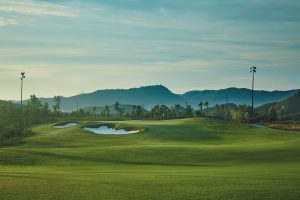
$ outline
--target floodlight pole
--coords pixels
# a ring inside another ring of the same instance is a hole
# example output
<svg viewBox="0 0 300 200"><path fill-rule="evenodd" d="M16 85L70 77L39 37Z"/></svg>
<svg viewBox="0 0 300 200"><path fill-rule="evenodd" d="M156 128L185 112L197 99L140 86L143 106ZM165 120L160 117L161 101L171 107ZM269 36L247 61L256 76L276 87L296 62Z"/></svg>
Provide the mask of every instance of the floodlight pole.
<svg viewBox="0 0 300 200"><path fill-rule="evenodd" d="M21 72L21 79L20 77L21 81L21 119L20 123L21 131L23 131L23 80L25 77L25 72Z"/></svg>
<svg viewBox="0 0 300 200"><path fill-rule="evenodd" d="M258 69L254 66L250 68L250 73L252 73L252 119L254 116L254 85L255 77L256 69Z"/></svg>
<svg viewBox="0 0 300 200"><path fill-rule="evenodd" d="M77 114L79 111L79 94L77 97Z"/></svg>

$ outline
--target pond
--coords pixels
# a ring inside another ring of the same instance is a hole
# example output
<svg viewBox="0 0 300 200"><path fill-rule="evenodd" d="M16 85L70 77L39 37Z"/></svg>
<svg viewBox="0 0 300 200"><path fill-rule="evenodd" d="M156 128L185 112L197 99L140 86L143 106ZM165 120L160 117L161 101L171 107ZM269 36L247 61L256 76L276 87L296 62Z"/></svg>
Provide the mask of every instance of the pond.
<svg viewBox="0 0 300 200"><path fill-rule="evenodd" d="M117 135L130 134L138 133L141 131L137 130L133 130L129 131L122 129L116 129L110 128L106 126L101 126L97 128L84 128L84 130L98 134L113 134Z"/></svg>

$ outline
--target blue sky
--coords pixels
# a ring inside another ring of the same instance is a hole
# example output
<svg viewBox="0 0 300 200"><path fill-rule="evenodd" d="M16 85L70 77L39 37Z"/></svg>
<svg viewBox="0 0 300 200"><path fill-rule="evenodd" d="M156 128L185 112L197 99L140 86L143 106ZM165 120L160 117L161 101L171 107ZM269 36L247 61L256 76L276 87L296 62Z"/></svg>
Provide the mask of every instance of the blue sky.
<svg viewBox="0 0 300 200"><path fill-rule="evenodd" d="M45 1L21 0L0 0L0 99L19 99L19 71L26 71L25 96L32 94L42 97L57 95L69 96L82 92L90 92L98 89L113 88L126 88L157 84L163 84L177 93L198 89L216 89L230 87L250 87L250 77L249 68L253 65L258 67L256 89L281 90L300 88L300 1L294 0L201 0L101 0L74 1L66 0Z"/></svg>

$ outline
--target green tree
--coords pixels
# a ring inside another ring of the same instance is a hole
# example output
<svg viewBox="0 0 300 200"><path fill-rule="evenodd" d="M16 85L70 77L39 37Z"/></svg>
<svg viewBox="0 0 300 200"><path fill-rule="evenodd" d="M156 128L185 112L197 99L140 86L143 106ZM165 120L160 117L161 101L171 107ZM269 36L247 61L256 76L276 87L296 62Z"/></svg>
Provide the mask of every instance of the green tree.
<svg viewBox="0 0 300 200"><path fill-rule="evenodd" d="M50 110L49 109L49 105L46 101L43 106L43 114L44 118L48 118Z"/></svg>
<svg viewBox="0 0 300 200"><path fill-rule="evenodd" d="M278 117L277 119L277 111L275 106L271 106L268 111L268 121L272 122L277 121Z"/></svg>
<svg viewBox="0 0 300 200"><path fill-rule="evenodd" d="M42 109L43 107L40 100L34 95L31 95L29 100L25 108L25 118L26 124L30 127L33 125L31 124L36 124L40 122L42 113Z"/></svg>
<svg viewBox="0 0 300 200"><path fill-rule="evenodd" d="M242 123L249 123L250 119L250 113L252 112L252 108L251 106L243 105L239 105L236 109L232 111L232 118L233 120L238 121Z"/></svg>
<svg viewBox="0 0 300 200"><path fill-rule="evenodd" d="M217 103L214 107L214 115L215 117L220 119L224 119L224 105L218 105Z"/></svg>
<svg viewBox="0 0 300 200"><path fill-rule="evenodd" d="M206 105L206 115L208 115L209 103L207 100L204 104L205 107Z"/></svg>
<svg viewBox="0 0 300 200"><path fill-rule="evenodd" d="M133 105L132 112L132 119L142 119L144 116L144 108L140 105Z"/></svg>
<svg viewBox="0 0 300 200"><path fill-rule="evenodd" d="M115 111L115 115L118 119L120 115L120 103L119 102L115 102L115 105L114 103L113 107Z"/></svg>
<svg viewBox="0 0 300 200"><path fill-rule="evenodd" d="M223 119L225 120L230 118L229 110L227 105L225 104L220 105L216 104L214 107L214 115L216 118Z"/></svg>
<svg viewBox="0 0 300 200"><path fill-rule="evenodd" d="M176 104L174 108L175 108L176 116L176 118L179 118L179 114L180 106L179 104Z"/></svg>
<svg viewBox="0 0 300 200"><path fill-rule="evenodd" d="M189 118L193 117L193 107L192 109L191 105L186 105L185 112L184 113L184 117Z"/></svg>
<svg viewBox="0 0 300 200"><path fill-rule="evenodd" d="M160 107L160 111L161 119L163 120L168 119L169 115L169 110L168 106L165 105L161 105Z"/></svg>
<svg viewBox="0 0 300 200"><path fill-rule="evenodd" d="M150 116L151 114L151 119L160 120L162 116L161 115L161 110L159 105L156 105L151 109L150 114L151 112Z"/></svg>
<svg viewBox="0 0 300 200"><path fill-rule="evenodd" d="M54 96L54 104L53 109L56 114L59 115L60 110L61 98L60 96Z"/></svg>
<svg viewBox="0 0 300 200"><path fill-rule="evenodd" d="M202 116L203 110L203 102L201 102L198 104L199 110L199 116Z"/></svg>
<svg viewBox="0 0 300 200"><path fill-rule="evenodd" d="M93 107L93 112L96 117L96 113L97 107Z"/></svg>
<svg viewBox="0 0 300 200"><path fill-rule="evenodd" d="M137 106L135 104L134 106L133 104L132 109L131 115L132 119L136 119L137 118L136 114L137 116L136 111Z"/></svg>
<svg viewBox="0 0 300 200"><path fill-rule="evenodd" d="M107 118L109 118L110 114L110 108L106 103L104 110L104 116Z"/></svg>
<svg viewBox="0 0 300 200"><path fill-rule="evenodd" d="M20 123L20 105L12 103L13 102L2 102L0 106L0 145L9 143L10 138L13 138L22 136L26 134L27 130L25 129L21 130Z"/></svg>

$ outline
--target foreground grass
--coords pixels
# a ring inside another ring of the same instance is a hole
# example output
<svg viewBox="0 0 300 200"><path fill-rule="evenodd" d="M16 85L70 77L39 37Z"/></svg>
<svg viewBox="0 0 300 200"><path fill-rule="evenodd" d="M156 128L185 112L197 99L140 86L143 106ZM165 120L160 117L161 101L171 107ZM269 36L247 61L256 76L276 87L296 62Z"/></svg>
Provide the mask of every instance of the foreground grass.
<svg viewBox="0 0 300 200"><path fill-rule="evenodd" d="M23 145L9 148L0 148L0 199L300 199L300 133L294 133L255 128L243 125L210 119L185 119L183 120L157 121L134 121L122 122L116 126L127 127L138 127L146 130L142 134L124 135L120 136L98 135L82 131L79 126L61 130L53 129L51 125L45 125L34 128L36 135L26 139Z"/></svg>

